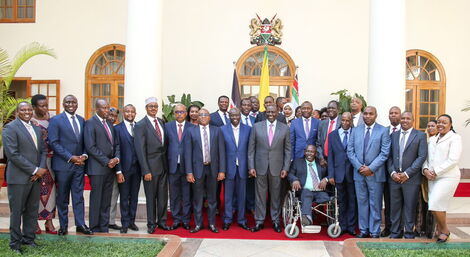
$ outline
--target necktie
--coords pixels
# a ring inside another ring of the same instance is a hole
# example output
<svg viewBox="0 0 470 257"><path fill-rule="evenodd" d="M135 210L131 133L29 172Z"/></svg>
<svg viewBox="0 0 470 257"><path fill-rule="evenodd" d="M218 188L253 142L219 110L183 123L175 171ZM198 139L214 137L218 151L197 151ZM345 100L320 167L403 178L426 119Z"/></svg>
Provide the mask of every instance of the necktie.
<svg viewBox="0 0 470 257"><path fill-rule="evenodd" d="M108 126L107 127L106 120L103 119L102 123L106 131L108 138L111 144L113 142L111 133Z"/></svg>
<svg viewBox="0 0 470 257"><path fill-rule="evenodd" d="M309 123L309 119L305 119L305 134L307 139L308 139L310 131Z"/></svg>
<svg viewBox="0 0 470 257"><path fill-rule="evenodd" d="M224 117L225 121L224 124L227 124L229 121L229 117L228 119L227 114L228 113L224 112Z"/></svg>
<svg viewBox="0 0 470 257"><path fill-rule="evenodd" d="M313 190L314 191L318 191L319 181L319 179L316 173L313 168L313 163L308 163L309 171L310 174L312 178Z"/></svg>
<svg viewBox="0 0 470 257"><path fill-rule="evenodd" d="M251 117L252 116L256 118L257 114L255 113L251 113Z"/></svg>
<svg viewBox="0 0 470 257"><path fill-rule="evenodd" d="M183 133L182 128L182 124L178 124L178 139L181 143Z"/></svg>
<svg viewBox="0 0 470 257"><path fill-rule="evenodd" d="M343 143L343 146L345 150L347 149L348 141L348 131L344 131Z"/></svg>
<svg viewBox="0 0 470 257"><path fill-rule="evenodd" d="M131 129L131 136L134 137L134 123L132 122L130 123Z"/></svg>
<svg viewBox="0 0 470 257"><path fill-rule="evenodd" d="M400 140L399 147L400 147L399 156L399 165L400 171L402 168L402 159L404 151L405 146L405 142L406 134L409 132L407 131L402 131L402 136Z"/></svg>
<svg viewBox="0 0 470 257"><path fill-rule="evenodd" d="M26 124L26 127L31 136L36 148L37 150L38 148L37 136L31 124Z"/></svg>
<svg viewBox="0 0 470 257"><path fill-rule="evenodd" d="M396 127L393 127L392 129L392 133L396 132Z"/></svg>
<svg viewBox="0 0 470 257"><path fill-rule="evenodd" d="M73 129L75 135L78 140L80 136L79 132L79 129L74 115L71 116L72 121Z"/></svg>
<svg viewBox="0 0 470 257"><path fill-rule="evenodd" d="M156 132L157 136L161 143L163 143L162 135L160 129L159 125L158 124L158 120L156 119L154 119L155 127Z"/></svg>
<svg viewBox="0 0 470 257"><path fill-rule="evenodd" d="M326 137L325 141L324 150L324 156L327 156L328 154L328 141L329 135L332 131L334 126L335 120L331 120L330 123Z"/></svg>
<svg viewBox="0 0 470 257"><path fill-rule="evenodd" d="M208 135L206 130L206 126L203 126L203 131L204 149L204 162L206 163L210 162L210 155L209 144Z"/></svg>
<svg viewBox="0 0 470 257"><path fill-rule="evenodd" d="M363 161L365 164L365 160L367 148L370 138L370 127L367 127L367 131L364 138L363 155Z"/></svg>
<svg viewBox="0 0 470 257"><path fill-rule="evenodd" d="M250 122L249 124L249 119L247 115L245 118L245 125L252 127L251 126Z"/></svg>
<svg viewBox="0 0 470 257"><path fill-rule="evenodd" d="M268 137L269 142L269 146L271 146L274 134L273 128L274 124L270 124Z"/></svg>

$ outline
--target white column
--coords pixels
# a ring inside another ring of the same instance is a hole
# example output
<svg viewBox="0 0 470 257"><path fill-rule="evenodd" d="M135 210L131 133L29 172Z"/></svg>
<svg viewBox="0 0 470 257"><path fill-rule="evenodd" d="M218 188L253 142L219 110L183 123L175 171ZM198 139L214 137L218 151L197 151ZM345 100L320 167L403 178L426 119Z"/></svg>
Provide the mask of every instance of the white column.
<svg viewBox="0 0 470 257"><path fill-rule="evenodd" d="M157 97L159 101L159 105L161 105L162 85L162 81L161 77L162 71L161 63L162 55L162 0L128 0L128 22L127 33L125 79L125 85L124 96L125 104L133 104L137 109L137 116L136 120L138 120L146 114L145 109L145 99L152 96ZM159 106L159 113L161 113L162 106Z"/></svg>
<svg viewBox="0 0 470 257"><path fill-rule="evenodd" d="M405 68L406 64L405 60L406 56L405 43L405 0L370 0L370 20L369 43L369 64L367 104L376 107L378 112L378 122L384 125L389 125L388 114L389 107L397 106L404 110L405 96Z"/></svg>

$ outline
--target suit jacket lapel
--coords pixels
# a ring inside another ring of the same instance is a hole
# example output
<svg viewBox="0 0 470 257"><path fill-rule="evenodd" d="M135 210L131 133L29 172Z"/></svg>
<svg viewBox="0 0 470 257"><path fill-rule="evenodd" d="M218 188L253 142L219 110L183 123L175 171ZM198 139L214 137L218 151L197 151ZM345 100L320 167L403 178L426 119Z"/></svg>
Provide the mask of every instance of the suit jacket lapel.
<svg viewBox="0 0 470 257"><path fill-rule="evenodd" d="M144 117L145 120L146 118L146 122L147 124L148 130L150 130L152 135L161 143L162 143L158 137L156 133L156 129L155 128L148 118L149 117Z"/></svg>
<svg viewBox="0 0 470 257"><path fill-rule="evenodd" d="M310 118L310 129L309 133L308 138L306 138L307 141L308 139L309 138L313 136L314 130L313 125L314 127L314 118ZM303 133L305 136L305 130L303 126L303 122L302 124L302 126L304 133Z"/></svg>
<svg viewBox="0 0 470 257"><path fill-rule="evenodd" d="M22 122L18 117L17 119L16 124L19 129L30 142L33 146L35 146L34 142L31 135ZM39 140L38 133L33 129L35 132L37 140L38 148L39 146ZM37 151L38 150L37 147L34 147Z"/></svg>
<svg viewBox="0 0 470 257"><path fill-rule="evenodd" d="M122 128L126 137L129 142L130 145L133 145L133 138L132 136L127 129L127 127L124 121L123 121L120 126L121 126L121 130Z"/></svg>
<svg viewBox="0 0 470 257"><path fill-rule="evenodd" d="M278 140L280 132L279 129L280 131L279 124L280 126L279 121L278 122L277 120L276 125L274 132L273 139L271 145L271 146L275 146L274 145Z"/></svg>
<svg viewBox="0 0 470 257"><path fill-rule="evenodd" d="M261 130L262 128L262 134L266 141L266 145L269 147L270 147L269 143L269 139L267 129L267 124L266 120L260 122L262 122Z"/></svg>
<svg viewBox="0 0 470 257"><path fill-rule="evenodd" d="M410 134L408 139L406 143L404 151L406 151L406 150L409 146L416 136L417 131L414 129L413 129Z"/></svg>
<svg viewBox="0 0 470 257"><path fill-rule="evenodd" d="M230 131L230 135L233 143L238 150L238 144L237 146L236 142L233 129L231 125L228 127ZM239 134L239 139L240 137L241 132L242 134L241 129L241 123L240 123L238 128Z"/></svg>

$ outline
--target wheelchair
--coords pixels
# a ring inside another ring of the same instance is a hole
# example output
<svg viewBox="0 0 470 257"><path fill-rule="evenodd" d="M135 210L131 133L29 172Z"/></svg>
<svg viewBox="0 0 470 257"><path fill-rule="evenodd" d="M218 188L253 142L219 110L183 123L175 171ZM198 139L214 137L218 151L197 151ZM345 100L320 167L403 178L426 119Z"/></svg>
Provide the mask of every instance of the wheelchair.
<svg viewBox="0 0 470 257"><path fill-rule="evenodd" d="M297 223L302 216L301 209L300 192L298 193L294 190L290 190L285 197L282 208L282 215L285 229L284 232L287 237L292 239L298 237L299 233L320 233L322 227L318 225L309 225L305 226L300 223L300 230ZM329 201L321 203L317 203L312 206L312 212L315 214L319 214L327 218L327 234L332 238L336 238L340 236L342 231L339 222L339 208L337 202L337 192L335 187L326 190L330 197ZM299 194L299 196L295 195Z"/></svg>

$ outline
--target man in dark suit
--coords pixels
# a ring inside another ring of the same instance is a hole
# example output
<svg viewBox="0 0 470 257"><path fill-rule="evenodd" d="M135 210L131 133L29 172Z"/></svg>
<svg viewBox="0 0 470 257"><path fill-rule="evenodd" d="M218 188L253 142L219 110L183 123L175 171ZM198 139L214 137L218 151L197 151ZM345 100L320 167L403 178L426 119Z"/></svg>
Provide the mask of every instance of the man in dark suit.
<svg viewBox="0 0 470 257"><path fill-rule="evenodd" d="M259 113L260 106L260 102L258 98L255 96L250 96L249 98L251 102L252 106L252 111L251 109L250 115L256 119L256 118Z"/></svg>
<svg viewBox="0 0 470 257"><path fill-rule="evenodd" d="M255 215L256 225L252 229L253 233L263 229L266 212L266 196L269 191L270 205L270 212L274 230L279 233L281 229L279 222L281 198L281 179L287 177L291 159L291 143L290 139L289 128L286 124L277 121L278 113L276 106L272 105L268 105L266 111L267 120L255 124L251 131L248 152L248 166L250 176L255 177Z"/></svg>
<svg viewBox="0 0 470 257"><path fill-rule="evenodd" d="M287 99L285 97L279 96L278 98L277 96L275 103L276 101L276 105L278 109L278 112L283 114L283 108L286 103L287 103Z"/></svg>
<svg viewBox="0 0 470 257"><path fill-rule="evenodd" d="M256 118L250 114L252 110L252 103L250 99L248 98L244 98L243 100L242 98L240 105L241 119L241 123L247 126L251 127L254 125Z"/></svg>
<svg viewBox="0 0 470 257"><path fill-rule="evenodd" d="M238 199L237 200L236 210L238 211L237 222L239 226L247 230L249 229L246 223L245 212L246 185L248 174L247 158L249 137L251 128L248 126L240 123L241 113L237 108L233 108L229 111L229 115L231 123L220 128L223 135L225 143L226 167L226 175L224 191L225 208L225 212L223 224L223 230L228 230L232 222L233 212L234 198Z"/></svg>
<svg viewBox="0 0 470 257"><path fill-rule="evenodd" d="M29 245L33 247L37 246L34 241L38 215L40 188L39 179L46 174L46 158L47 150L44 142L42 138L41 129L30 122L33 112L31 104L27 102L22 102L17 105L17 118L13 121L6 125L3 131L3 138L4 148L8 161L6 173L8 185L8 196L10 211L10 249L15 252L21 254L21 245ZM23 220L23 230L21 230L21 223Z"/></svg>
<svg viewBox="0 0 470 257"><path fill-rule="evenodd" d="M90 229L94 232L108 232L109 219L112 189L116 173L121 173L119 162L120 154L119 140L111 123L106 120L109 110L109 105L105 99L97 99L95 104L96 114L86 122L84 129L84 138L86 151L89 156L87 163L87 173L90 179L91 187L89 213L89 221Z"/></svg>
<svg viewBox="0 0 470 257"><path fill-rule="evenodd" d="M266 96L264 100L264 104L265 110L267 110L267 106L272 105L276 107L276 110L278 110L277 121L287 124L287 122L285 116L284 117L283 113L279 113L279 111L277 105L275 105L274 99L273 97L268 95L269 96ZM259 112L256 118L255 122L265 121L267 118L266 111L262 112Z"/></svg>
<svg viewBox="0 0 470 257"><path fill-rule="evenodd" d="M359 224L360 234L356 237L363 238L370 237L379 238L380 234L380 230L382 205L383 185L386 180L385 162L388 158L390 147L390 137L388 134L388 129L375 122L377 117L376 107L369 106L364 109L364 124L357 127L352 130L351 137L348 143L348 157L354 168L354 177L357 200L358 204Z"/></svg>
<svg viewBox="0 0 470 257"><path fill-rule="evenodd" d="M320 121L312 117L313 108L311 103L307 101L304 101L301 106L302 117L297 119L292 120L290 128L290 136L292 148L292 159L296 159L304 157L304 150L308 144L316 145L317 139L318 129Z"/></svg>
<svg viewBox="0 0 470 257"><path fill-rule="evenodd" d="M294 160L289 171L288 179L294 191L301 191L301 201L302 205L301 210L302 215L301 219L302 225L312 225L314 219L312 211L312 203L323 203L328 201L329 199L328 193L324 191L328 183L327 173L326 168L321 166L316 158L317 150L314 145L307 145L305 152L305 157Z"/></svg>
<svg viewBox="0 0 470 257"><path fill-rule="evenodd" d="M119 189L121 222L122 226L119 231L122 233L127 233L128 229L138 231L138 228L135 224L136 210L137 212L138 197L141 180L141 172L135 148L134 139L134 134L136 109L133 105L129 104L123 107L123 121L114 127L120 143L120 151L121 157L120 162L122 173L116 175Z"/></svg>
<svg viewBox="0 0 470 257"><path fill-rule="evenodd" d="M339 223L343 232L355 236L357 221L356 195L355 190L353 176L354 169L349 160L347 154L347 147L349 139L351 135L352 115L348 112L344 112L341 117L341 127L338 129L330 133L328 144L328 177L330 184L336 185L339 208Z"/></svg>
<svg viewBox="0 0 470 257"><path fill-rule="evenodd" d="M218 98L218 105L219 109L217 111L210 114L210 125L220 127L229 123L230 123L228 115L229 99L229 97L223 95Z"/></svg>
<svg viewBox="0 0 470 257"><path fill-rule="evenodd" d="M241 106L240 110L241 114L241 120L242 124L243 124L250 127L250 128L255 124L256 116L256 115L252 116L251 112L253 109L253 104L250 98L245 98L241 100ZM245 209L254 212L255 193L254 192L254 179L253 177L249 177L247 178L246 187L246 202ZM259 107L259 102L257 98L255 98L258 104L258 109Z"/></svg>
<svg viewBox="0 0 470 257"><path fill-rule="evenodd" d="M404 236L408 239L414 239L415 235L414 230L417 203L422 179L421 168L427 156L427 141L426 134L413 128L413 115L409 112L404 112L401 116L401 130L393 133L391 137L391 150L390 157L388 161L388 168L390 179L388 185L390 189L391 209L391 217L392 225L390 238L400 238L403 233L403 224L405 228ZM404 217L403 223L401 217Z"/></svg>
<svg viewBox="0 0 470 257"><path fill-rule="evenodd" d="M112 197L111 196L110 217L108 227L108 228L116 230L121 230L122 227L116 224L117 201L118 201L119 195L119 188L118 184L117 177L116 177L113 182ZM114 126L119 123L119 116L120 110L114 107L110 107L110 109L109 113L107 117L107 121L111 123Z"/></svg>
<svg viewBox="0 0 470 257"><path fill-rule="evenodd" d="M190 225L189 224L191 216L191 198L190 185L186 179L186 175L184 165L184 143L189 137L189 128L194 127L190 122L186 122L187 111L185 106L181 104L177 104L174 109L174 113L176 120L165 124L165 131L167 135L168 145L167 154L168 158L169 174L170 206L173 219L173 224L171 229L177 229L182 223L183 229L190 230Z"/></svg>
<svg viewBox="0 0 470 257"><path fill-rule="evenodd" d="M363 103L361 99L356 97L353 97L351 100L350 106L351 110L351 114L353 118L353 122L352 127L357 127L363 124L364 124L363 114L362 111Z"/></svg>
<svg viewBox="0 0 470 257"><path fill-rule="evenodd" d="M147 115L138 122L135 127L134 136L136 152L139 162L142 174L144 178L144 187L146 199L147 223L148 233L153 234L158 226L165 230L171 230L166 224L167 216L168 192L167 172L166 143L163 120L157 118L158 108L158 101L156 97L151 97L145 100Z"/></svg>
<svg viewBox="0 0 470 257"><path fill-rule="evenodd" d="M207 109L202 108L199 112L199 125L191 128L187 139L184 143L184 153L186 177L188 182L192 183L193 195L193 208L195 223L195 227L189 232L194 233L200 231L203 227L202 207L204 191L206 193L208 204L208 210L209 230L215 233L219 233L215 223L216 210L217 206L216 194L217 190L217 181L221 181L225 179L225 169L226 161L224 140L222 133L218 127L209 125L210 119L210 115Z"/></svg>
<svg viewBox="0 0 470 257"><path fill-rule="evenodd" d="M341 120L338 115L339 109L339 104L336 100L331 100L327 106L327 110L328 118L320 122L318 129L317 139L316 144L318 153L321 158L327 159L328 153L328 146L329 134L333 131L341 127Z"/></svg>
<svg viewBox="0 0 470 257"><path fill-rule="evenodd" d="M51 118L48 129L48 137L49 145L54 153L52 160L52 168L54 172L57 186L57 206L60 225L58 235L66 235L68 232L68 207L71 194L76 231L85 234L92 234L92 231L86 226L84 217L85 212L83 192L84 184L85 162L88 158L84 145L84 130L85 120L76 113L78 106L78 102L76 97L72 95L66 95L63 100L63 104L64 112Z"/></svg>

